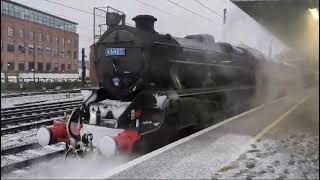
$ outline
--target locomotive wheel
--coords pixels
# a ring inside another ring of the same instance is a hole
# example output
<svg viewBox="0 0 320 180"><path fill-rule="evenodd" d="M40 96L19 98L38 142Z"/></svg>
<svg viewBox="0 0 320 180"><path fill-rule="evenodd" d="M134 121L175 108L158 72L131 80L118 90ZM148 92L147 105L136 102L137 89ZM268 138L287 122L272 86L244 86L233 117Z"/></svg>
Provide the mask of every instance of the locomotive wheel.
<svg viewBox="0 0 320 180"><path fill-rule="evenodd" d="M137 153L142 155L147 153L151 151L152 149L151 145L150 144L150 137L147 136L149 135L146 135L142 137L139 141L135 143L134 147L134 151Z"/></svg>
<svg viewBox="0 0 320 180"><path fill-rule="evenodd" d="M82 151L80 152L76 152L78 153L73 152L73 149L71 148L69 149L68 149L65 155L65 159L76 159L77 158L82 159L84 156Z"/></svg>

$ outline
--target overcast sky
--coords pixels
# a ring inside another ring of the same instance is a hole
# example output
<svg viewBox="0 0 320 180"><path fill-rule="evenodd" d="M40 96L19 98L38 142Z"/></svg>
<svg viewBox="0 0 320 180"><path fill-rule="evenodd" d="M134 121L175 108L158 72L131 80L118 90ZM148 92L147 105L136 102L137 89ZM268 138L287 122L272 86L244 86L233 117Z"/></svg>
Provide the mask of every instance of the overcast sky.
<svg viewBox="0 0 320 180"><path fill-rule="evenodd" d="M228 0L197 0L222 16L224 7L227 9L227 23L222 26L222 18L209 10L203 7L194 0L170 0L179 4L201 15L209 20L202 18L174 5L167 0L79 0L50 0L52 1L83 10L93 12L93 7L100 7L111 6L124 12L127 17L126 21L130 24L134 24L132 18L139 14L149 14L155 16L158 20L155 24L155 29L161 33L168 33L174 36L181 37L192 34L210 34L214 36L217 41L225 41L236 45L242 43L262 51L267 56L268 50L271 44L273 56L285 47L279 41L258 24L254 20ZM88 47L93 43L93 15L68 8L42 0L13 0L26 5L79 23L77 30L79 34L79 48L86 48L86 54L89 55L89 51ZM162 11L146 6L138 1L145 2L163 10ZM96 18L101 21L103 18Z"/></svg>

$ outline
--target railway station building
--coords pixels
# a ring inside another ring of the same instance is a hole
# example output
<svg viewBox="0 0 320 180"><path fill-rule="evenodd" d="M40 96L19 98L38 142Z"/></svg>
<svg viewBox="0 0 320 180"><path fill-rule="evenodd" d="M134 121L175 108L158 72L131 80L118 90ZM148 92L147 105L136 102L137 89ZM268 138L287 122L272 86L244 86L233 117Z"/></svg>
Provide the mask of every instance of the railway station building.
<svg viewBox="0 0 320 180"><path fill-rule="evenodd" d="M61 77L71 73L78 76L79 42L79 36L77 33L77 23L24 5L19 3L8 0L1 0L1 78L3 74L16 75L23 75L28 76L28 74L45 74L48 76L54 76L58 75Z"/></svg>

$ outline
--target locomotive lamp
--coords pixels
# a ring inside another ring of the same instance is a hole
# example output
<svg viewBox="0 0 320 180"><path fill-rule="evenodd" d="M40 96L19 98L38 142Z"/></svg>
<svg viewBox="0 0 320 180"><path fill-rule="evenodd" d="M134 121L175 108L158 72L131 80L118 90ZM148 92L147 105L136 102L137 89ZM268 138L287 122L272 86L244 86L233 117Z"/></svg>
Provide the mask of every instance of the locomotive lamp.
<svg viewBox="0 0 320 180"><path fill-rule="evenodd" d="M309 11L313 18L318 21L319 19L319 13L317 8L310 8Z"/></svg>

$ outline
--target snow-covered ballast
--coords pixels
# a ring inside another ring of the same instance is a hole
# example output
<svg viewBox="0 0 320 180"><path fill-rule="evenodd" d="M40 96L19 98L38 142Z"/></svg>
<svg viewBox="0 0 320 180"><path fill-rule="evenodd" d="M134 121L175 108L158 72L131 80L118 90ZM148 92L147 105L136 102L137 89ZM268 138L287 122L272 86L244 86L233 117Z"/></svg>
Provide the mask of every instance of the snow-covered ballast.
<svg viewBox="0 0 320 180"><path fill-rule="evenodd" d="M158 141L154 133L158 133L163 125L165 115L170 99L173 100L172 95L171 99L168 95L153 94L152 92L142 92L138 94L132 102L127 102L111 100L107 99L99 101L97 98L100 90L93 93L83 104L80 108L74 110L68 120L60 120L54 121L53 125L49 127L41 127L38 131L37 136L39 144L42 146L63 142L67 144L68 150L67 155L72 152L82 156L91 151L97 151L107 157L115 155L118 153L131 154L138 151L149 151L151 147L147 147L151 141ZM156 142L160 145L162 143Z"/></svg>

